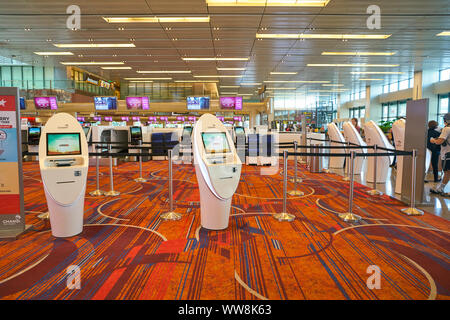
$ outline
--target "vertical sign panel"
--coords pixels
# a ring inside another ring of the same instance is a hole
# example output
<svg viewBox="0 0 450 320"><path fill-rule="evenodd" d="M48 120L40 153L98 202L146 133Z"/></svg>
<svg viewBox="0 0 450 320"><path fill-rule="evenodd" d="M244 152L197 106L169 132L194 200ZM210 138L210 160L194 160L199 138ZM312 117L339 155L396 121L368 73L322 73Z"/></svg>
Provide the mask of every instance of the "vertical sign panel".
<svg viewBox="0 0 450 320"><path fill-rule="evenodd" d="M405 151L417 150L417 155L415 199L417 204L424 204L424 193L425 165L427 142L427 138L429 103L429 99L423 99L419 100L412 100L407 102L405 136ZM402 189L402 200L409 203L411 192L412 162L410 156L405 156L403 164Z"/></svg>
<svg viewBox="0 0 450 320"><path fill-rule="evenodd" d="M23 200L22 160L21 150L20 113L18 88L12 88L0 88L0 238L12 238L24 231L25 223Z"/></svg>

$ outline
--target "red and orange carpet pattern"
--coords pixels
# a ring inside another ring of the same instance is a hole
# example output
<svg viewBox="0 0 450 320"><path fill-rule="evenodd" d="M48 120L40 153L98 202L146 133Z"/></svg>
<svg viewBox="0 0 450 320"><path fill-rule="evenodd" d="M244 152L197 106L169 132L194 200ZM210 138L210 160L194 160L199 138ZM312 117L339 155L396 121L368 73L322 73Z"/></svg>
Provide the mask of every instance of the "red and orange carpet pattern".
<svg viewBox="0 0 450 320"><path fill-rule="evenodd" d="M90 197L88 193L95 189L95 168L90 168L85 203L84 230L80 235L63 239L54 239L47 225L36 217L47 209L38 163L24 163L26 223L34 226L15 241L0 241L0 299L276 299L450 299L450 222L428 213L419 217L407 217L399 211L405 204L387 196L367 196L365 186L356 185L354 212L364 218L356 224L343 222L337 215L346 211L349 184L335 174L312 174L301 166L299 188L306 195L288 198L287 211L297 216L293 222L279 222L270 215L282 211L282 173L261 176L259 167L244 166L240 184L233 198L229 229L221 231L208 231L200 227L199 195L193 165L174 165L174 194L176 211L184 215L180 221L163 221L158 217L168 210L167 161L144 162L145 184L132 181L138 176L137 163L125 163L114 169L115 189L122 193L116 197ZM81 269L81 289L68 289L68 268L74 265ZM380 289L368 289L368 266L379 266L381 273ZM108 167L101 168L101 189L109 191ZM290 162L289 175L293 172Z"/></svg>

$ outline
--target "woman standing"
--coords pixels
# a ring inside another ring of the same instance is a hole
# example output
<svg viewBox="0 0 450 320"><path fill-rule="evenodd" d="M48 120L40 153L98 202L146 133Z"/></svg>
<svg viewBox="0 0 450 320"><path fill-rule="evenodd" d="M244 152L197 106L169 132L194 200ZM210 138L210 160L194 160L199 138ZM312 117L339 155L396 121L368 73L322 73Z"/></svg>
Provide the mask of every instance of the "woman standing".
<svg viewBox="0 0 450 320"><path fill-rule="evenodd" d="M361 133L361 128L359 127L357 118L352 118L351 121L353 125L358 132L360 135Z"/></svg>

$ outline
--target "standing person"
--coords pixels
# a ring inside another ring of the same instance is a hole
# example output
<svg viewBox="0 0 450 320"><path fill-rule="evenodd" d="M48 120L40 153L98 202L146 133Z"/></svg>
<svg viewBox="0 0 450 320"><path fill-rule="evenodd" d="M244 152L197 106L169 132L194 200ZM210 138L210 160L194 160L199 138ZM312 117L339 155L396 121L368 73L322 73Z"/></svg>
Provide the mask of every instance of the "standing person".
<svg viewBox="0 0 450 320"><path fill-rule="evenodd" d="M353 125L358 132L359 133L361 134L361 128L359 127L357 118L352 118L351 121Z"/></svg>
<svg viewBox="0 0 450 320"><path fill-rule="evenodd" d="M441 159L443 160L443 164L444 176L442 181L438 185L435 189L430 189L431 192L445 196L450 196L450 195L444 191L447 184L450 179L450 113L444 114L444 120L445 126L442 130L440 136L437 138L431 138L430 141L432 144L441 145ZM447 153L449 158L447 160Z"/></svg>
<svg viewBox="0 0 450 320"><path fill-rule="evenodd" d="M427 148L432 152L431 163L433 171L434 181L435 182L440 182L440 180L438 174L439 171L438 166L439 159L441 148L441 146L436 144L431 143L431 138L437 138L441 135L440 134L436 129L438 127L438 123L436 121L432 120L433 121L429 121L428 126L429 127L428 131Z"/></svg>

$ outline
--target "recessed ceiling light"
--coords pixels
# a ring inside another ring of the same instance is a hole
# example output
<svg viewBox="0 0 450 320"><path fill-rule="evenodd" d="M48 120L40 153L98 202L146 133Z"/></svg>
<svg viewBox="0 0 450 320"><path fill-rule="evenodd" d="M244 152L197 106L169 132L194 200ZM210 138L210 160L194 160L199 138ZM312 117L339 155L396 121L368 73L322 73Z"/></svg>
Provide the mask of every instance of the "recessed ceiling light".
<svg viewBox="0 0 450 320"><path fill-rule="evenodd" d="M396 52L322 52L322 55L335 55L354 56L391 56L396 54Z"/></svg>
<svg viewBox="0 0 450 320"><path fill-rule="evenodd" d="M354 71L356 72L351 72L351 74L404 74L404 72L393 72L377 71L359 71L361 72Z"/></svg>
<svg viewBox="0 0 450 320"><path fill-rule="evenodd" d="M308 67L399 67L399 65L397 64L366 64L362 63L360 64L307 64Z"/></svg>
<svg viewBox="0 0 450 320"><path fill-rule="evenodd" d="M221 92L220 95L236 95L239 93L237 92Z"/></svg>
<svg viewBox="0 0 450 320"><path fill-rule="evenodd" d="M207 6L270 6L290 6L294 7L298 6L305 7L323 7L327 5L331 0L206 0Z"/></svg>
<svg viewBox="0 0 450 320"><path fill-rule="evenodd" d="M173 82L182 83L217 83L220 81L218 80L176 80Z"/></svg>
<svg viewBox="0 0 450 320"><path fill-rule="evenodd" d="M240 86L235 86L229 85L231 86L225 85L221 85L220 88L240 88Z"/></svg>
<svg viewBox="0 0 450 320"><path fill-rule="evenodd" d="M122 65L125 63L121 62L95 62L91 61L93 62L60 62L61 64L66 65Z"/></svg>
<svg viewBox="0 0 450 320"><path fill-rule="evenodd" d="M101 69L110 70L120 70L133 69L130 67L101 67Z"/></svg>
<svg viewBox="0 0 450 320"><path fill-rule="evenodd" d="M322 86L329 87L341 87L345 85L343 84L322 84Z"/></svg>
<svg viewBox="0 0 450 320"><path fill-rule="evenodd" d="M167 73L167 74L171 73L175 74L176 73L191 73L191 71L185 70L174 70L170 71L164 70L153 71L153 70L148 71L143 70L135 71L138 73L146 74L144 73L150 74Z"/></svg>
<svg viewBox="0 0 450 320"><path fill-rule="evenodd" d="M246 83L244 82L239 84L242 86L258 86L263 84L261 83Z"/></svg>
<svg viewBox="0 0 450 320"><path fill-rule="evenodd" d="M328 83L331 81L318 81L300 80L266 80L265 83Z"/></svg>
<svg viewBox="0 0 450 320"><path fill-rule="evenodd" d="M157 16L151 17L101 17L109 23L166 23L170 22L175 23L182 23L182 22L186 23L207 22L211 21L209 16L197 17L155 17Z"/></svg>
<svg viewBox="0 0 450 320"><path fill-rule="evenodd" d="M131 80L128 82L133 83L153 83L153 81L149 80Z"/></svg>
<svg viewBox="0 0 450 320"><path fill-rule="evenodd" d="M444 31L440 33L435 36L450 36L450 31Z"/></svg>
<svg viewBox="0 0 450 320"><path fill-rule="evenodd" d="M218 66L217 70L220 71L244 71L247 69L245 68L219 68Z"/></svg>
<svg viewBox="0 0 450 320"><path fill-rule="evenodd" d="M170 77L163 77L159 78L124 78L124 80L172 80L172 78Z"/></svg>
<svg viewBox="0 0 450 320"><path fill-rule="evenodd" d="M256 36L257 38L266 39L362 39L369 40L382 39L386 39L390 37L390 34L263 34L257 33Z"/></svg>
<svg viewBox="0 0 450 320"><path fill-rule="evenodd" d="M247 61L250 59L248 58L225 58L221 57L203 58L188 58L183 57L182 60L187 61Z"/></svg>
<svg viewBox="0 0 450 320"><path fill-rule="evenodd" d="M268 88L265 89L269 90L295 90L298 88L283 88L272 87Z"/></svg>
<svg viewBox="0 0 450 320"><path fill-rule="evenodd" d="M380 78L376 79L378 78L361 78L357 80L364 81L379 81L384 80Z"/></svg>
<svg viewBox="0 0 450 320"><path fill-rule="evenodd" d="M271 75L294 75L298 74L298 72L270 72Z"/></svg>
<svg viewBox="0 0 450 320"><path fill-rule="evenodd" d="M49 55L47 56L51 55L55 56L60 55L73 55L73 53L71 52L33 52L37 55Z"/></svg>
<svg viewBox="0 0 450 320"><path fill-rule="evenodd" d="M135 47L135 44L131 43L110 44L106 43L87 43L89 44L83 43L85 44L52 44L55 46L61 48L112 48L131 47Z"/></svg>
<svg viewBox="0 0 450 320"><path fill-rule="evenodd" d="M195 75L192 77L197 78L238 78L243 77L240 75L205 75L195 76Z"/></svg>

